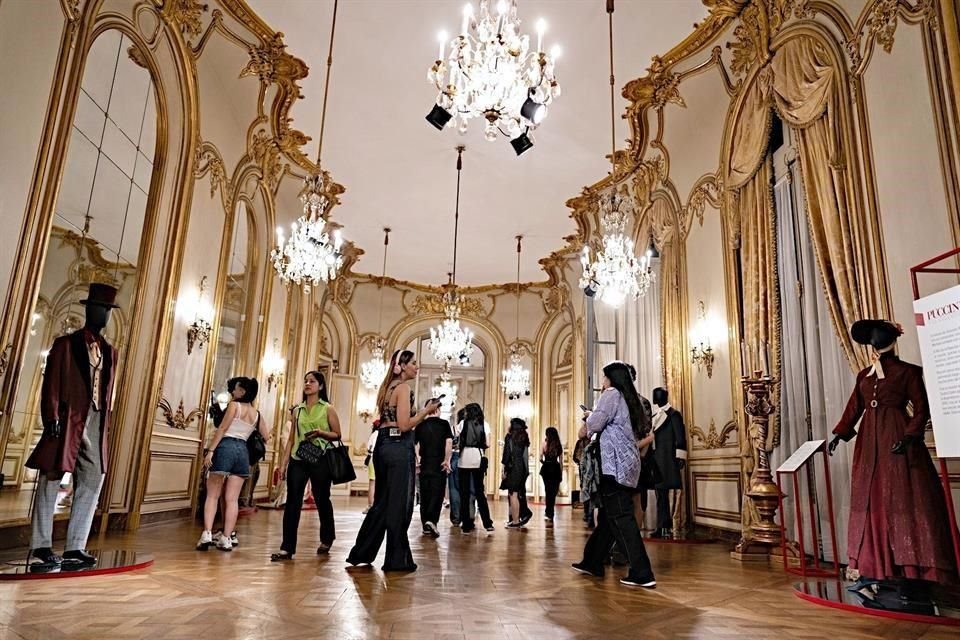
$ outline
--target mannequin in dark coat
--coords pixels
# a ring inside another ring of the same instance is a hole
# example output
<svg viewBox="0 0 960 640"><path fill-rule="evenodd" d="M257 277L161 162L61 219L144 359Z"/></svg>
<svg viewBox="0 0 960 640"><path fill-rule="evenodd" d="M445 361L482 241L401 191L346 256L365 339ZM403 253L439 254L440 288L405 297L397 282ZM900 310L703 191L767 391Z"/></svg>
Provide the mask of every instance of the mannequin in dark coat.
<svg viewBox="0 0 960 640"><path fill-rule="evenodd" d="M668 392L665 388L658 388L653 390L653 402L656 407L653 417L653 427L655 435L654 448L654 457L661 475L661 482L656 485L655 490L657 505L657 522L653 537L669 537L673 526L673 519L670 498L670 489L681 489L683 485L682 480L687 453L685 425L681 413L670 406Z"/></svg>
<svg viewBox="0 0 960 640"><path fill-rule="evenodd" d="M858 570L862 578L881 580L908 578L949 584L958 582L950 529L944 492L924 440L924 432L930 416L921 367L901 361L893 350L901 332L898 326L882 320L864 320L854 323L850 333L857 343L871 345L879 356L874 365L860 372L850 400L834 431L835 437L829 447L831 455L840 443L856 438L852 470L850 511L847 550L850 568Z"/></svg>

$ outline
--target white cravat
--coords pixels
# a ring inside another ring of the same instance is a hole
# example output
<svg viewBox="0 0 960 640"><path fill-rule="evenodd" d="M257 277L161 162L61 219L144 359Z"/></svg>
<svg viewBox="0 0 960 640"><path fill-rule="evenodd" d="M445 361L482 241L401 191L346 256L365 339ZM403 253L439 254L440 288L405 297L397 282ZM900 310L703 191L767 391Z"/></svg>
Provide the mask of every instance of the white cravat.
<svg viewBox="0 0 960 640"><path fill-rule="evenodd" d="M666 422L668 415L668 411L673 407L668 403L661 407L657 406L654 411L652 418L653 431L657 430Z"/></svg>

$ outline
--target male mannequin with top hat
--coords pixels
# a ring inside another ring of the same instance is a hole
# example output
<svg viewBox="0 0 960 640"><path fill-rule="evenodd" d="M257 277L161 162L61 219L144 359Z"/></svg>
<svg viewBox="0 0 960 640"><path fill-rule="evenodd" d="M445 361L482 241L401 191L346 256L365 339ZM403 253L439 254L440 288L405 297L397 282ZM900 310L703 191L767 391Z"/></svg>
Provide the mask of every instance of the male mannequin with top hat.
<svg viewBox="0 0 960 640"><path fill-rule="evenodd" d="M41 413L44 429L42 437L25 465L39 472L32 521L31 556L45 563L73 562L91 566L97 560L85 550L107 466L109 418L117 358L116 350L101 336L115 305L117 289L105 284L91 283L87 298L80 301L85 307L86 324L79 331L56 338L47 356L41 391ZM72 474L74 493L63 558L52 551L53 520L60 480L66 471Z"/></svg>
<svg viewBox="0 0 960 640"><path fill-rule="evenodd" d="M862 320L852 324L851 337L858 343L871 346L876 354L874 364L860 372L851 398L835 429L829 448L831 456L840 442L857 437L852 466L851 499L847 552L850 568L859 572L862 581L856 586L884 580L914 579L950 584L958 580L950 530L944 493L924 439L924 433L930 416L921 367L901 361L895 353L896 342L902 331L899 326L884 320Z"/></svg>

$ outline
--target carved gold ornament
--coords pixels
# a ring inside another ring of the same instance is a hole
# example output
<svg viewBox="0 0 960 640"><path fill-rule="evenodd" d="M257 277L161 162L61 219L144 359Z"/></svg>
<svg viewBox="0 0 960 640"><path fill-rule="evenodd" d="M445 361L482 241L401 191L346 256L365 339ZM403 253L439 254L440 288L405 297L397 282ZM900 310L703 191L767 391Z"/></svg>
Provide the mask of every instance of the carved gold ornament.
<svg viewBox="0 0 960 640"><path fill-rule="evenodd" d="M178 26L182 34L197 38L202 32L201 19L202 14L208 10L208 4L202 4L196 0L165 0L161 9L161 16L170 23Z"/></svg>
<svg viewBox="0 0 960 640"><path fill-rule="evenodd" d="M446 311L445 302L443 296L439 295L418 295L414 300L411 306L411 312L418 314L443 315ZM486 318L486 312L481 301L475 298L470 298L460 297L458 301L460 308L460 315L478 318Z"/></svg>
<svg viewBox="0 0 960 640"><path fill-rule="evenodd" d="M691 437L702 442L700 446L694 445L694 450L707 450L724 448L728 446L728 437L733 433L737 431L737 426L736 422L732 420L727 422L722 429L718 432L716 426L715 420L711 419L709 428L706 435L699 426L694 425L691 430Z"/></svg>
<svg viewBox="0 0 960 640"><path fill-rule="evenodd" d="M175 412L167 399L161 398L157 406L163 414L166 424L171 428L179 430L185 430L189 428L191 423L197 420L203 415L203 411L198 408L192 409L189 413L185 413L184 401L181 399Z"/></svg>

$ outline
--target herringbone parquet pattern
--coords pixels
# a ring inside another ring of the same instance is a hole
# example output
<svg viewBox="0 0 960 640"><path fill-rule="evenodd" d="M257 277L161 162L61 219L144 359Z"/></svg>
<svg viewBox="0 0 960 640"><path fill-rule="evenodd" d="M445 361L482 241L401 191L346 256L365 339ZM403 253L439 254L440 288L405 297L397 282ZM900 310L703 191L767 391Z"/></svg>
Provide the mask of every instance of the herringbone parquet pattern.
<svg viewBox="0 0 960 640"><path fill-rule="evenodd" d="M526 531L497 530L494 534L476 533L464 536L444 523L439 541L420 537L417 516L410 530L419 572L387 577L377 569L345 570L344 559L359 527L363 499L337 502L338 539L329 557L313 556L317 525L313 511L303 514L300 554L293 563L271 564L268 555L279 546L281 513L266 510L241 521L238 532L243 546L231 553L193 551L198 528L187 522L146 528L136 534L91 541L91 545L133 548L155 553L155 566L137 573L68 580L53 580L0 584L0 637L13 639L106 638L171 639L356 639L360 638L431 639L501 638L506 639L617 638L746 640L799 638L938 640L957 637L954 630L837 612L805 603L791 594L790 579L777 569L745 565L730 560L726 546L648 545L659 582L655 592L629 590L618 585L619 570L609 571L604 581L573 574L568 565L579 558L586 536L576 512L560 508L556 528L548 529L535 519ZM498 504L495 512L501 524L506 514L505 505Z"/></svg>

